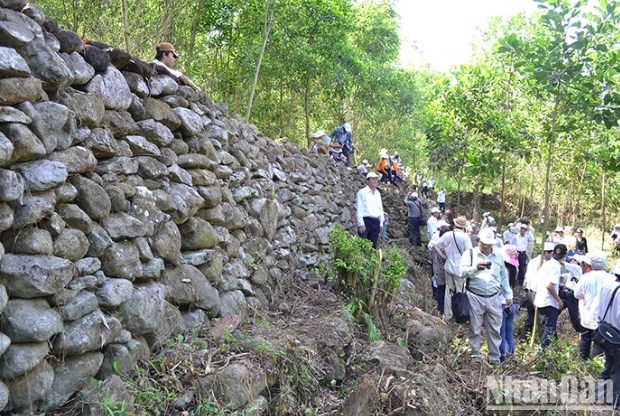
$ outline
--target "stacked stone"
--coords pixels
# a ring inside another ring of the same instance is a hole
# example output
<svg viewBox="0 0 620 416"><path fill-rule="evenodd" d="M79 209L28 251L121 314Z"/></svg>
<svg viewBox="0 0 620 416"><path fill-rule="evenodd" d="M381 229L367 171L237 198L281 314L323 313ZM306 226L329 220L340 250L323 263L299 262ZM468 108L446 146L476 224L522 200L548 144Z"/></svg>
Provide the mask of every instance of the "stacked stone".
<svg viewBox="0 0 620 416"><path fill-rule="evenodd" d="M126 372L170 336L189 331L208 330L210 319L237 312L246 307L268 307L278 283L293 267L317 265L328 242L328 230L336 220L352 228L354 193L364 181L323 157L314 157L290 144L278 144L239 120L227 116L224 109L167 76L150 76L148 64L122 51L95 42L85 45L76 34L60 28L37 8L20 0L0 0L0 331L0 410L15 413L52 409L64 403L94 377L104 380L113 373L115 361Z"/></svg>

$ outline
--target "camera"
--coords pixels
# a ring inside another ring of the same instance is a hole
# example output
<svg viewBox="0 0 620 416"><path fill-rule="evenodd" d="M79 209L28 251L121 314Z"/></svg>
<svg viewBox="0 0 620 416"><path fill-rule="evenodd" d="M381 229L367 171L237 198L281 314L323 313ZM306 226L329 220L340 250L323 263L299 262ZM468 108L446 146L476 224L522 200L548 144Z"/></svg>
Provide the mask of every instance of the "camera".
<svg viewBox="0 0 620 416"><path fill-rule="evenodd" d="M492 264L492 262L491 261L487 261L485 265L486 268L489 269L491 268Z"/></svg>

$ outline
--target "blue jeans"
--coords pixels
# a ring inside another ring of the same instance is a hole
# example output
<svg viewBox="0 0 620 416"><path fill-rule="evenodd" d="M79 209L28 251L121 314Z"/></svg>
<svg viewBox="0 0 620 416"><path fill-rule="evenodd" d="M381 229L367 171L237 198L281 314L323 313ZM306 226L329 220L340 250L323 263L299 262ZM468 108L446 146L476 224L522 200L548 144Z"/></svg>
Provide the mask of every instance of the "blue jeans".
<svg viewBox="0 0 620 416"><path fill-rule="evenodd" d="M539 313L541 314L543 323L543 332L541 342L541 347L543 350L547 348L553 339L551 338L557 338L557 323L559 314L559 310L552 306L547 306L539 309Z"/></svg>
<svg viewBox="0 0 620 416"><path fill-rule="evenodd" d="M501 328L500 333L502 340L499 347L500 351L500 360L503 362L508 355L513 355L515 350L514 335L514 323L516 310L516 306L513 304L509 307L505 307L503 310L503 319Z"/></svg>

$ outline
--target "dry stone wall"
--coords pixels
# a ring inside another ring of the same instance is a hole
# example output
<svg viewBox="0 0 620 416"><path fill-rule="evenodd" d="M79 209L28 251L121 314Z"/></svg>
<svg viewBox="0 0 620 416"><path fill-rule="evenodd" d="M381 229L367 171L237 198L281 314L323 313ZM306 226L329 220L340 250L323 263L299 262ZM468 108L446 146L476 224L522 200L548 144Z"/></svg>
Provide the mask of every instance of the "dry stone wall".
<svg viewBox="0 0 620 416"><path fill-rule="evenodd" d="M60 28L36 7L19 0L0 0L0 408L4 414L18 414L60 406L93 378L105 379L112 374L115 360L126 370L173 334L208 329L211 321L247 307L268 308L278 282L294 268L312 266L320 260L330 227L336 221L352 227L354 192L364 184L361 178L323 157L308 156L306 151L289 144L279 144L261 134L256 128L226 114L225 108L164 75L151 76L148 64L118 49L95 43L84 45L76 34Z"/></svg>

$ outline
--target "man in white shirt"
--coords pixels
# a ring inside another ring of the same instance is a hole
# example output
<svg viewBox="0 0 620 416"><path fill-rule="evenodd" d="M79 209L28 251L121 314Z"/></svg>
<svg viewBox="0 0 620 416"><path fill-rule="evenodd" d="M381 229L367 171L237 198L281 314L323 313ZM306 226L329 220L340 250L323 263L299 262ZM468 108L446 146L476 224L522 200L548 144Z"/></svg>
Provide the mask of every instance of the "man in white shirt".
<svg viewBox="0 0 620 416"><path fill-rule="evenodd" d="M510 243L516 247L518 252L519 268L517 278L518 284L523 285L527 264L528 259L527 254L528 245L534 241L534 237L529 231L529 226L526 224L521 224L519 227L519 233L515 235L511 238Z"/></svg>
<svg viewBox="0 0 620 416"><path fill-rule="evenodd" d="M467 225L467 220L465 216L459 216L454 221L454 230L446 233L434 244L433 248L441 258L446 260L444 267L445 271L446 285L446 293L444 305L444 318L446 322L452 320L452 305L451 298L453 293L465 291L464 279L460 275L460 263L462 255L465 251L472 248L471 239L464 231Z"/></svg>
<svg viewBox="0 0 620 416"><path fill-rule="evenodd" d="M430 211L430 216L428 220L427 221L427 234L429 243L437 228L437 223L441 215L441 211L436 207L432 207Z"/></svg>
<svg viewBox="0 0 620 416"><path fill-rule="evenodd" d="M360 237L368 239L373 243L373 247L377 248L378 239L383 227L384 216L383 215L384 211L381 196L377 187L378 182L376 173L371 172L366 175L368 185L357 192L356 201L356 216L358 228L358 233Z"/></svg>
<svg viewBox="0 0 620 416"><path fill-rule="evenodd" d="M557 323L559 312L563 309L564 305L559 295L562 264L566 256L567 252L566 246L562 244L557 244L554 249L553 254L553 258L543 264L536 278L537 284L537 289L534 304L538 309L543 318L543 332L540 346L543 350L547 348L553 338L557 338Z"/></svg>
<svg viewBox="0 0 620 416"><path fill-rule="evenodd" d="M443 188L438 192L437 197L437 202L439 206L439 208L441 212L445 212L445 208L446 192L445 188Z"/></svg>
<svg viewBox="0 0 620 416"><path fill-rule="evenodd" d="M526 298L521 306L525 306L527 311L527 317L525 321L523 330L520 337L521 340L525 340L531 333L533 329L535 316L535 308L534 304L537 288L537 275L544 263L552 258L553 250L555 245L550 242L545 242L542 253L538 256L531 260L528 264L523 286L526 291Z"/></svg>
<svg viewBox="0 0 620 416"><path fill-rule="evenodd" d="M597 250L587 255L589 259L592 271L583 274L575 286L574 293L575 298L579 299L579 313L581 325L584 331L580 335L580 339L579 352L582 359L587 360L590 356L592 345L592 338L596 329L598 328L599 318L598 311L599 307L600 293L602 286L615 281L615 277L605 271L607 263L607 257L605 251ZM594 343L593 356L598 355L604 351Z"/></svg>

